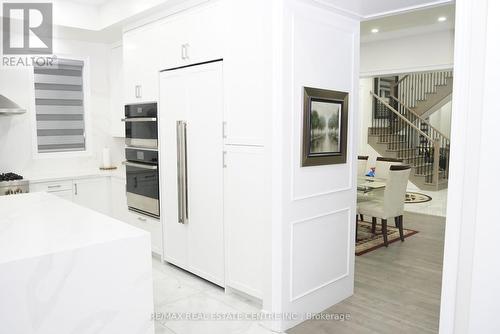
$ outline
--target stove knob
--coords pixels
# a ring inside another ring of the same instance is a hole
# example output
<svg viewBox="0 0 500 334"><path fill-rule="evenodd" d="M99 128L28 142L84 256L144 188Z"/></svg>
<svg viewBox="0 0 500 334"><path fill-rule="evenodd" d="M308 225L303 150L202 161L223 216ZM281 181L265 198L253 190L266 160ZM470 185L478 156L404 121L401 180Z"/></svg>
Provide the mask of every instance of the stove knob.
<svg viewBox="0 0 500 334"><path fill-rule="evenodd" d="M13 193L14 192L10 189L8 189L5 193L5 195L12 195Z"/></svg>

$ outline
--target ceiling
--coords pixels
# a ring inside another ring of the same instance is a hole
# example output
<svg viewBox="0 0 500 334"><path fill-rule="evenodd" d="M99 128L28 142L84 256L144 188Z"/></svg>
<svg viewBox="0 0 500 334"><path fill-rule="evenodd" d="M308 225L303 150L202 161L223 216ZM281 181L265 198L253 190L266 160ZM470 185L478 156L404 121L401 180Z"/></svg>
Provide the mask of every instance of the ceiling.
<svg viewBox="0 0 500 334"><path fill-rule="evenodd" d="M110 1L111 0L71 0L74 2L82 4L96 6L100 6Z"/></svg>
<svg viewBox="0 0 500 334"><path fill-rule="evenodd" d="M414 30L433 27L433 30L438 30L453 29L455 21L455 5L453 4L427 8L415 11L412 11L396 15L379 18L365 21L361 23L361 36L366 37L372 35L381 35L385 33L390 33L405 30ZM446 22L438 22L438 17L446 17ZM376 34L372 34L371 29L377 29L380 31Z"/></svg>
<svg viewBox="0 0 500 334"><path fill-rule="evenodd" d="M321 0L319 1L332 6L342 11L350 13L350 14L364 19L368 19L392 14L397 12L439 5L450 3L454 3L454 0L347 0Z"/></svg>

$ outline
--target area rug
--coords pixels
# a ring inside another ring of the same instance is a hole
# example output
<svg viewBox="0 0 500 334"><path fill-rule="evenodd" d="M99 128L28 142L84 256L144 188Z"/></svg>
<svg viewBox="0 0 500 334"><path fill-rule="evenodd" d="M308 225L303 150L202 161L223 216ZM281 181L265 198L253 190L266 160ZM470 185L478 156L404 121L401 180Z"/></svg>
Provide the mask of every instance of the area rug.
<svg viewBox="0 0 500 334"><path fill-rule="evenodd" d="M406 194L405 203L408 204L423 203L431 201L433 199L429 196L421 193L411 192L407 192Z"/></svg>
<svg viewBox="0 0 500 334"><path fill-rule="evenodd" d="M385 247L384 244L380 221L378 221L376 228L375 234L372 236L371 229L371 222L359 221L358 226L356 248L355 255L359 256L375 250L382 247ZM388 239L389 243L400 242L399 236L399 232L398 228L394 227L394 224L388 223ZM405 238L409 237L418 233L418 231L404 229L404 234Z"/></svg>

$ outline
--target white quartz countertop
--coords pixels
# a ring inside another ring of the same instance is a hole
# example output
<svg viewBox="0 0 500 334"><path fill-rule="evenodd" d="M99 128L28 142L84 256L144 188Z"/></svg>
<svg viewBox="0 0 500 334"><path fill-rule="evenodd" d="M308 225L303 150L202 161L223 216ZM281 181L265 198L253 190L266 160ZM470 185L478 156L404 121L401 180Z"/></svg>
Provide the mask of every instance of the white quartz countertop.
<svg viewBox="0 0 500 334"><path fill-rule="evenodd" d="M22 174L24 178L28 180L32 183L58 181L70 179L77 179L97 177L114 177L122 179L126 179L125 173L125 169L121 166L114 170L101 170L97 168L78 170L71 170L50 172L44 171L46 172L26 172Z"/></svg>
<svg viewBox="0 0 500 334"><path fill-rule="evenodd" d="M50 194L41 192L0 197L0 264L12 261L54 253L82 248L96 244L114 241L120 239L144 236L146 232L112 218Z"/></svg>

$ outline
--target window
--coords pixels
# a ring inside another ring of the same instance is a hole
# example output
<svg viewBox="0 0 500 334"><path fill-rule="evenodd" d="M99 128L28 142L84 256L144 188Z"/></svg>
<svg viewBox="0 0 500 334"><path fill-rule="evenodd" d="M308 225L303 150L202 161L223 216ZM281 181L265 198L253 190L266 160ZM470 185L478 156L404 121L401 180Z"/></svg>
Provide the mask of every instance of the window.
<svg viewBox="0 0 500 334"><path fill-rule="evenodd" d="M57 59L56 63L51 66L39 67L34 67L37 143L39 153L77 151L85 151L86 147L85 138L85 125L83 83L83 61L66 59Z"/></svg>

